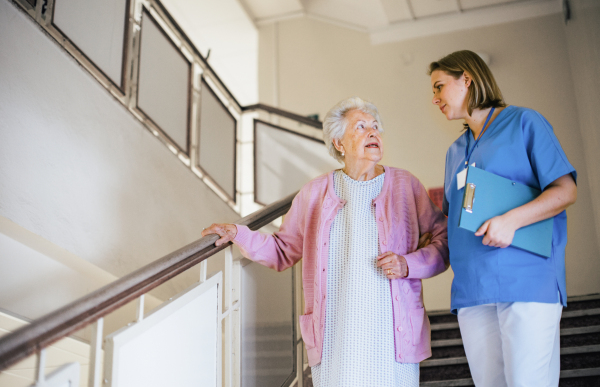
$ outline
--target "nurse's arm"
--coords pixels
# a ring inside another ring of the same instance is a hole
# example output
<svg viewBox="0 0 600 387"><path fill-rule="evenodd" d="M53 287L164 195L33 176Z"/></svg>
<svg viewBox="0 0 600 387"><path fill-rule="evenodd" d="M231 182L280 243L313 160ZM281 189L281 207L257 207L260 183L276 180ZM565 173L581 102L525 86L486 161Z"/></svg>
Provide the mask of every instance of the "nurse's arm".
<svg viewBox="0 0 600 387"><path fill-rule="evenodd" d="M526 226L552 217L560 213L576 201L577 195L577 188L574 180L571 174L567 174L557 179L548 185L544 191L535 199L500 216L495 217L488 220L479 228L475 234L477 236L484 236L482 243L489 246L505 248L511 244L516 230Z"/></svg>

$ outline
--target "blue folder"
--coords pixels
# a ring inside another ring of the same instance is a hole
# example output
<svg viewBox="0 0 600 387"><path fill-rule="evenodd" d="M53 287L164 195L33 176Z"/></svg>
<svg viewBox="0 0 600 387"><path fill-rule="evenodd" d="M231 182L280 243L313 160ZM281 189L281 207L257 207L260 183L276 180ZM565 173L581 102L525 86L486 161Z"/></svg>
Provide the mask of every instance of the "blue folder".
<svg viewBox="0 0 600 387"><path fill-rule="evenodd" d="M467 173L465 189L459 224L461 228L474 232L478 230L485 221L531 201L541 194L540 190L519 183L469 165ZM546 257L550 257L552 248L553 217L516 230L512 246Z"/></svg>

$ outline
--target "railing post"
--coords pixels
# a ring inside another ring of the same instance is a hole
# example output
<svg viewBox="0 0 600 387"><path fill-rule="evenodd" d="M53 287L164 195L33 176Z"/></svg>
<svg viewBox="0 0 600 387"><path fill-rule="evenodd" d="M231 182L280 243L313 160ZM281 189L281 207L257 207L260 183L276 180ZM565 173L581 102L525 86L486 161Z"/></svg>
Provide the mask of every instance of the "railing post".
<svg viewBox="0 0 600 387"><path fill-rule="evenodd" d="M206 281L207 277L207 260L205 260L200 263L200 283L204 283Z"/></svg>
<svg viewBox="0 0 600 387"><path fill-rule="evenodd" d="M92 335L90 349L90 358L88 380L88 387L101 387L101 372L100 368L101 364L101 356L103 336L103 324L104 318L99 318L92 327Z"/></svg>
<svg viewBox="0 0 600 387"><path fill-rule="evenodd" d="M232 261L232 300L234 309L231 313L232 339L232 365L232 387L241 387L241 340L242 336L241 311L241 261L239 258Z"/></svg>
<svg viewBox="0 0 600 387"><path fill-rule="evenodd" d="M143 294L138 298L137 303L137 312L136 321L139 322L143 320L144 316L144 307L145 295Z"/></svg>
<svg viewBox="0 0 600 387"><path fill-rule="evenodd" d="M304 387L304 353L303 342L299 325L299 316L303 314L302 268L302 265L294 265L294 280L295 314L296 317L294 323L296 327L295 343L296 347L295 349L296 356L297 382L298 380L297 387Z"/></svg>
<svg viewBox="0 0 600 387"><path fill-rule="evenodd" d="M232 277L233 257L232 248L230 245L225 251L224 274L224 291L225 317L223 321L225 337L224 338L224 343L225 349L223 355L223 368L224 372L223 385L225 387L232 387L232 326L231 322L232 304Z"/></svg>
<svg viewBox="0 0 600 387"><path fill-rule="evenodd" d="M47 350L43 349L37 354L36 369L36 387L37 385L41 386L45 384L45 371L46 355L46 351Z"/></svg>

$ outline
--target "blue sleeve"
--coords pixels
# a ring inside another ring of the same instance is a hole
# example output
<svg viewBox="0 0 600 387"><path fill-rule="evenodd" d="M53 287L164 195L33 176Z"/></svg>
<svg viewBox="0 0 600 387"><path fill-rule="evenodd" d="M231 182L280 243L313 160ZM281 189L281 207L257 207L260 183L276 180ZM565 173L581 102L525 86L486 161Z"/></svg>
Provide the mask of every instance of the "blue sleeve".
<svg viewBox="0 0 600 387"><path fill-rule="evenodd" d="M568 160L560 144L553 131L552 127L546 119L536 111L530 110L523 114L521 122L525 141L526 150L533 170L542 190L555 180L567 174L571 174L575 182L577 182L577 173Z"/></svg>
<svg viewBox="0 0 600 387"><path fill-rule="evenodd" d="M448 171L448 150L446 157L445 167L444 178L444 188L443 193L444 191L443 198L442 213L446 216L448 216L449 207L449 203L446 196L447 184L449 184L447 175Z"/></svg>

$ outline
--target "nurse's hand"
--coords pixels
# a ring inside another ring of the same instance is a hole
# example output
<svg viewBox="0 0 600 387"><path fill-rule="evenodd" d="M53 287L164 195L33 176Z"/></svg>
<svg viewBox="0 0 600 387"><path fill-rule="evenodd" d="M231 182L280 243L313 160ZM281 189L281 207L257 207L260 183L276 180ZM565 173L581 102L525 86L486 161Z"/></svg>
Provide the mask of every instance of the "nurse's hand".
<svg viewBox="0 0 600 387"><path fill-rule="evenodd" d="M377 257L377 267L381 267L384 273L388 279L395 279L404 278L408 276L408 271L409 271L407 263L403 256L399 256L392 252L385 252Z"/></svg>
<svg viewBox="0 0 600 387"><path fill-rule="evenodd" d="M475 236L484 236L482 242L486 246L505 248L511 245L515 232L519 228L506 214L495 217L488 220L479 228L475 234Z"/></svg>
<svg viewBox="0 0 600 387"><path fill-rule="evenodd" d="M428 232L427 232L420 236L418 243L417 249L420 249L426 247L430 244L431 244L432 234Z"/></svg>

